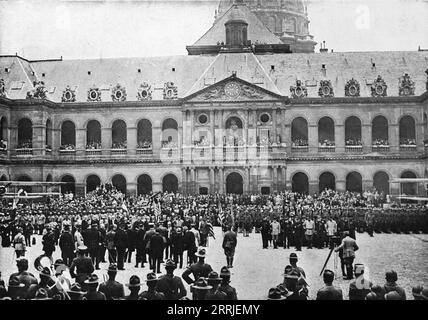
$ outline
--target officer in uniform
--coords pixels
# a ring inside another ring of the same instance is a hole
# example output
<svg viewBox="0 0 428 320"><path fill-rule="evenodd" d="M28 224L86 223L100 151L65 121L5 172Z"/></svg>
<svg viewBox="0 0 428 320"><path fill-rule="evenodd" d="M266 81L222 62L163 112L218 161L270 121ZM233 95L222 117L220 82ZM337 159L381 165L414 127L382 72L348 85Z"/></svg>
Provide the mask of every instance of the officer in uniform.
<svg viewBox="0 0 428 320"><path fill-rule="evenodd" d="M227 226L227 231L224 235L223 243L222 246L224 250L226 257L228 269L233 267L233 262L235 250L237 243L237 237L236 233L232 230L230 225Z"/></svg>
<svg viewBox="0 0 428 320"><path fill-rule="evenodd" d="M180 277L174 275L173 273L176 268L176 264L172 259L167 259L165 264L166 274L160 277L156 286L156 290L164 294L166 300L179 300L187 295L187 291Z"/></svg>
<svg viewBox="0 0 428 320"><path fill-rule="evenodd" d="M345 236L342 241L341 245L335 249L335 252L337 252L342 249L343 249L343 259L346 267L347 279L349 280L353 278L353 262L355 258L355 253L359 248L354 239L349 236L349 232L345 230L344 235Z"/></svg>
<svg viewBox="0 0 428 320"><path fill-rule="evenodd" d="M88 278L88 279L84 281L84 285L85 284L87 288L87 292L83 295L82 300L106 300L106 296L101 292L97 290L99 281L98 276L95 274L91 274Z"/></svg>
<svg viewBox="0 0 428 320"><path fill-rule="evenodd" d="M23 294L24 292L23 298L27 298L26 294L28 291L31 285L37 285L38 281L37 280L33 274L27 271L29 266L28 265L28 259L22 257L16 260L16 261L18 269L18 272L14 273L11 274L9 282L11 278L16 278L18 279L20 283L24 284L24 289L22 289Z"/></svg>
<svg viewBox="0 0 428 320"><path fill-rule="evenodd" d="M342 290L338 287L333 286L334 275L333 271L326 269L323 274L323 278L325 285L325 286L318 291L316 300L343 300L343 297Z"/></svg>
<svg viewBox="0 0 428 320"><path fill-rule="evenodd" d="M106 300L116 300L123 299L124 297L124 285L116 281L115 280L117 273L117 265L113 263L111 264L110 264L107 270L109 279L106 281L100 284L99 289L100 292L104 293L105 297L106 295Z"/></svg>
<svg viewBox="0 0 428 320"><path fill-rule="evenodd" d="M231 286L230 285L230 280L231 274L229 269L225 266L221 268L220 275L222 281L218 289L220 291L226 294L227 298L227 299L224 300L238 300L237 295L236 289Z"/></svg>
<svg viewBox="0 0 428 320"><path fill-rule="evenodd" d="M91 229L87 231L86 236L85 243L86 243L88 247L88 251L96 270L99 270L99 262L100 258L99 254L100 244L102 243L102 239L101 234L98 230L98 226L96 222L91 224Z"/></svg>
<svg viewBox="0 0 428 320"><path fill-rule="evenodd" d="M206 251L204 248L200 248L196 254L198 258L198 262L194 263L183 272L182 277L186 282L186 283L190 285L196 281L201 277L205 278L209 276L207 275L212 271L212 267L209 264L205 263ZM188 275L193 274L194 279L191 279Z"/></svg>
<svg viewBox="0 0 428 320"><path fill-rule="evenodd" d="M224 292L219 290L219 286L222 280L219 276L217 272L213 271L211 271L208 276L207 281L208 285L212 286L212 288L207 294L205 298L207 300L227 300L227 296Z"/></svg>
<svg viewBox="0 0 428 320"><path fill-rule="evenodd" d="M262 239L263 249L267 249L268 247L268 242L270 231L270 226L269 222L266 217L264 217L262 223L261 227L261 231Z"/></svg>
<svg viewBox="0 0 428 320"><path fill-rule="evenodd" d="M157 291L156 288L158 280L155 273L152 272L147 274L146 285L147 283L148 289L148 290L141 293L138 300L165 300L165 295L162 293Z"/></svg>
<svg viewBox="0 0 428 320"><path fill-rule="evenodd" d="M70 273L71 277L76 279L75 281L83 287L85 280L89 278L89 277L94 271L94 267L91 258L85 256L85 251L86 253L87 247L85 246L79 246L77 250L77 256L72 262L70 268Z"/></svg>
<svg viewBox="0 0 428 320"><path fill-rule="evenodd" d="M303 240L304 233L304 229L302 221L298 218L297 217L296 221L293 226L294 241L296 249L296 251L301 251Z"/></svg>
<svg viewBox="0 0 428 320"><path fill-rule="evenodd" d="M59 246L61 250L61 255L62 259L67 266L70 266L72 261L74 257L74 248L75 250L73 236L70 231L70 225L65 223L64 228L64 229L59 239Z"/></svg>

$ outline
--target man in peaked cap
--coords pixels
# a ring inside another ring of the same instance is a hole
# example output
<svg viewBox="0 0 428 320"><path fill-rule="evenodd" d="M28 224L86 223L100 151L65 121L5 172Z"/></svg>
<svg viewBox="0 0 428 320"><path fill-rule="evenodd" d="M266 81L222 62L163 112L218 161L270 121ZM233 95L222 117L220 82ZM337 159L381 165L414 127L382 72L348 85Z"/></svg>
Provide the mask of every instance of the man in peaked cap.
<svg viewBox="0 0 428 320"><path fill-rule="evenodd" d="M76 279L75 281L82 286L84 285L84 282L94 270L94 266L93 266L91 258L85 256L85 254L87 247L82 245L77 248L77 256L71 264L70 269L70 273L71 277Z"/></svg>
<svg viewBox="0 0 428 320"><path fill-rule="evenodd" d="M104 293L100 292L97 290L99 282L98 276L95 274L91 274L88 279L85 280L84 283L88 289L86 293L83 295L82 300L106 300L106 295L105 297Z"/></svg>
<svg viewBox="0 0 428 320"><path fill-rule="evenodd" d="M132 275L129 280L129 283L126 284L130 291L130 294L124 298L126 299L124 300L138 300L139 296L139 293L141 286L140 278L136 275Z"/></svg>
<svg viewBox="0 0 428 320"><path fill-rule="evenodd" d="M198 258L198 262L194 263L183 272L182 277L189 285L193 283L201 277L206 278L207 278L209 273L212 271L212 267L209 264L205 263L206 251L204 248L200 248L197 252L196 255ZM188 276L193 273L194 279L192 279Z"/></svg>
<svg viewBox="0 0 428 320"><path fill-rule="evenodd" d="M220 277L222 280L218 290L225 293L227 297L226 301L227 300L238 300L237 295L236 289L234 287L230 286L230 282L231 274L229 269L225 266L223 268L222 266L220 273Z"/></svg>
<svg viewBox="0 0 428 320"><path fill-rule="evenodd" d="M99 289L99 291L105 294L107 300L114 300L123 299L125 295L124 294L124 288L123 284L120 283L115 280L117 273L117 265L113 263L111 264L110 264L107 270L108 276L108 280L100 284Z"/></svg>
<svg viewBox="0 0 428 320"><path fill-rule="evenodd" d="M350 283L349 292L349 300L364 300L367 295L371 290L372 285L373 285L364 275L364 265L362 264L355 264L354 268L355 280L354 280Z"/></svg>
<svg viewBox="0 0 428 320"><path fill-rule="evenodd" d="M146 285L147 283L148 289L148 290L141 293L139 297L139 300L165 300L165 295L162 293L157 291L156 287L158 282L156 275L157 274L152 272L147 274Z"/></svg>
<svg viewBox="0 0 428 320"><path fill-rule="evenodd" d="M325 286L318 291L316 300L343 300L343 297L342 290L338 287L333 286L334 275L333 271L327 269L327 270L324 271L323 278L325 285Z"/></svg>
<svg viewBox="0 0 428 320"><path fill-rule="evenodd" d="M180 277L174 275L173 273L176 268L176 264L172 259L167 259L165 264L166 274L160 277L156 287L157 291L162 292L165 296L165 300L178 300L187 295L187 291Z"/></svg>

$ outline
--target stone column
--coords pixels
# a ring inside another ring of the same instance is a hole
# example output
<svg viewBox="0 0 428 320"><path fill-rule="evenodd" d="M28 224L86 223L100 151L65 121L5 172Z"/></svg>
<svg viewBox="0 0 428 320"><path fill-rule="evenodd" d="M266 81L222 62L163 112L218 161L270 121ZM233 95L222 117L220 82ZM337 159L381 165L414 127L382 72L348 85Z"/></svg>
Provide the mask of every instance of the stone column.
<svg viewBox="0 0 428 320"><path fill-rule="evenodd" d="M248 180L247 183L247 193L252 193L251 184L251 171L250 166L247 166L246 168Z"/></svg>
<svg viewBox="0 0 428 320"><path fill-rule="evenodd" d="M319 190L319 185L318 181L314 180L310 180L309 183L309 194L311 194L311 195L315 193L318 193L319 192L318 188Z"/></svg>
<svg viewBox="0 0 428 320"><path fill-rule="evenodd" d="M86 183L76 183L75 186L75 196L79 197L83 197L85 195L86 189Z"/></svg>
<svg viewBox="0 0 428 320"><path fill-rule="evenodd" d="M308 127L308 140L309 152L312 153L317 153L318 151L318 143L319 145L318 138L318 127L317 123L310 123Z"/></svg>
<svg viewBox="0 0 428 320"><path fill-rule="evenodd" d="M425 148L424 143L424 128L423 117L422 115L422 119L415 119L415 126L416 124L415 131L415 136L417 147L417 151L420 152L424 152Z"/></svg>
<svg viewBox="0 0 428 320"><path fill-rule="evenodd" d="M183 194L187 194L188 193L187 182L187 169L186 167L182 167L182 192Z"/></svg>
<svg viewBox="0 0 428 320"><path fill-rule="evenodd" d="M194 167L191 167L190 170L191 176L190 174L191 178L189 179L191 179L190 183L191 187L190 189L192 194L195 194L196 192L196 172Z"/></svg>
<svg viewBox="0 0 428 320"><path fill-rule="evenodd" d="M368 153L371 152L372 146L372 127L370 123L366 123L362 125L362 133L361 138L362 136L363 151L364 153Z"/></svg>
<svg viewBox="0 0 428 320"><path fill-rule="evenodd" d="M76 147L75 145L76 150L76 154L77 156L81 156L85 155L86 143L86 129L84 128L76 128Z"/></svg>
<svg viewBox="0 0 428 320"><path fill-rule="evenodd" d="M277 181L278 177L277 179L277 166L273 166L271 167L272 171L272 181L273 179L272 188L273 190L272 191L274 192L278 190Z"/></svg>
<svg viewBox="0 0 428 320"><path fill-rule="evenodd" d="M370 190L373 186L373 179L363 179L362 182L362 190L363 192L367 190Z"/></svg>
<svg viewBox="0 0 428 320"><path fill-rule="evenodd" d="M281 168L281 176L282 182L281 184L282 188L280 189L285 190L286 188L286 168L287 167L283 166Z"/></svg>
<svg viewBox="0 0 428 320"><path fill-rule="evenodd" d="M136 196L137 194L137 183L135 182L127 182L127 188L126 192L128 196Z"/></svg>
<svg viewBox="0 0 428 320"><path fill-rule="evenodd" d="M388 138L389 140L390 152L398 152L399 150L399 125L395 123L391 124L389 124L388 129L389 136Z"/></svg>
<svg viewBox="0 0 428 320"><path fill-rule="evenodd" d="M158 125L159 126L152 126L152 143L153 155L155 159L159 159L161 146L162 136L162 127Z"/></svg>
<svg viewBox="0 0 428 320"><path fill-rule="evenodd" d="M210 142L211 146L214 146L215 144L215 131L214 127L215 123L215 110L211 109L213 110L210 110Z"/></svg>
<svg viewBox="0 0 428 320"><path fill-rule="evenodd" d="M110 155L110 151L112 147L112 128L102 128L101 137L101 143L103 151L103 155Z"/></svg>
<svg viewBox="0 0 428 320"><path fill-rule="evenodd" d="M258 169L260 169L256 166L253 166L252 168L253 174L252 185L253 193L257 193L259 192L258 187Z"/></svg>
<svg viewBox="0 0 428 320"><path fill-rule="evenodd" d="M188 120L189 126L189 131L190 141L189 146L190 144L193 148L193 143L194 139L193 132L194 114L194 110L190 110L189 113L189 122Z"/></svg>
<svg viewBox="0 0 428 320"><path fill-rule="evenodd" d="M17 125L13 124L11 124L9 125L8 150L14 150L17 148L18 142L18 129Z"/></svg>
<svg viewBox="0 0 428 320"><path fill-rule="evenodd" d="M340 192L345 192L346 190L346 180L336 180L336 190Z"/></svg>
<svg viewBox="0 0 428 320"><path fill-rule="evenodd" d="M41 156L45 155L45 149L46 129L46 125L42 123L34 123L32 129L33 127L32 146L34 150L33 151L33 155L36 156Z"/></svg>
<svg viewBox="0 0 428 320"><path fill-rule="evenodd" d="M224 179L224 171L222 167L219 167L219 179L220 183L219 190L220 188L220 193L224 193L225 192Z"/></svg>
<svg viewBox="0 0 428 320"><path fill-rule="evenodd" d="M61 145L61 129L59 128L55 128L53 125L52 132L52 154L55 156L57 156L59 152L59 149Z"/></svg>
<svg viewBox="0 0 428 320"><path fill-rule="evenodd" d="M215 180L214 167L210 167L209 170L210 168L210 194L215 193Z"/></svg>
<svg viewBox="0 0 428 320"><path fill-rule="evenodd" d="M336 148L335 149L336 153L344 153L345 151L345 129L344 124L336 124L335 129L335 144Z"/></svg>
<svg viewBox="0 0 428 320"><path fill-rule="evenodd" d="M271 139L273 143L277 143L277 110L275 106L272 110L272 127L273 133L272 131L273 137L273 139Z"/></svg>
<svg viewBox="0 0 428 320"><path fill-rule="evenodd" d="M127 151L128 155L136 156L136 150L138 142L137 139L137 127L127 127Z"/></svg>
<svg viewBox="0 0 428 320"><path fill-rule="evenodd" d="M283 140L286 144L286 153L290 155L291 153L292 142L291 137L291 127L292 129L291 123L287 123L289 122L283 124L284 140Z"/></svg>

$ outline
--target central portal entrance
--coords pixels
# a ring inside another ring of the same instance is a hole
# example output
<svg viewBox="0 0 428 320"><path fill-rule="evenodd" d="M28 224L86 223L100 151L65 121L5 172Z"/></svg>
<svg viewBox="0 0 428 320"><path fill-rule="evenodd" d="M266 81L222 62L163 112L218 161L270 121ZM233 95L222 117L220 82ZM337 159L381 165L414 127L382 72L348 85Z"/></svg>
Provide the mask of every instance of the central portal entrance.
<svg viewBox="0 0 428 320"><path fill-rule="evenodd" d="M243 194L243 179L241 175L239 173L233 172L228 175L226 179L226 193L235 194Z"/></svg>

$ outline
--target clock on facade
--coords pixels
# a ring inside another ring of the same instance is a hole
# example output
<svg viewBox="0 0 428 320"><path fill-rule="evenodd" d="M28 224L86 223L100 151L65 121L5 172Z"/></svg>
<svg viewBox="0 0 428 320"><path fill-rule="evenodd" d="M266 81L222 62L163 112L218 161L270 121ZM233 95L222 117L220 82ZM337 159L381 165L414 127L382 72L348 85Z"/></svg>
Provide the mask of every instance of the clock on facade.
<svg viewBox="0 0 428 320"><path fill-rule="evenodd" d="M232 98L236 98L240 93L240 89L241 91L239 84L235 83L236 82L232 82L227 84L226 84L224 88L225 93L228 97Z"/></svg>

